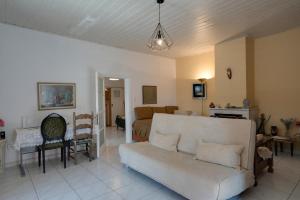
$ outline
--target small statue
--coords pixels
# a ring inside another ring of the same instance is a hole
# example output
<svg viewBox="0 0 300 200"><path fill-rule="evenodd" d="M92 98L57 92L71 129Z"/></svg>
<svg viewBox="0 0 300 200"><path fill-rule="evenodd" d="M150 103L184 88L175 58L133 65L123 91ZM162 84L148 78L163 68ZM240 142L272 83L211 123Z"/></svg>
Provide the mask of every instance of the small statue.
<svg viewBox="0 0 300 200"><path fill-rule="evenodd" d="M244 99L243 102L243 108L249 108L250 107L250 103L248 99Z"/></svg>
<svg viewBox="0 0 300 200"><path fill-rule="evenodd" d="M294 118L290 118L288 119L280 119L280 121L284 124L286 129L286 133L285 133L287 137L291 137L290 133L290 129L292 125L295 121L295 119Z"/></svg>
<svg viewBox="0 0 300 200"><path fill-rule="evenodd" d="M229 103L227 103L225 107L226 108L231 108L231 104Z"/></svg>
<svg viewBox="0 0 300 200"><path fill-rule="evenodd" d="M215 108L215 105L212 101L209 106L211 108Z"/></svg>
<svg viewBox="0 0 300 200"><path fill-rule="evenodd" d="M257 133L264 134L265 134L265 127L266 125L269 121L271 117L271 116L270 114L267 120L264 113L263 112L257 120L258 127L257 129Z"/></svg>
<svg viewBox="0 0 300 200"><path fill-rule="evenodd" d="M271 134L272 136L276 136L278 133L278 127L276 126L271 126Z"/></svg>

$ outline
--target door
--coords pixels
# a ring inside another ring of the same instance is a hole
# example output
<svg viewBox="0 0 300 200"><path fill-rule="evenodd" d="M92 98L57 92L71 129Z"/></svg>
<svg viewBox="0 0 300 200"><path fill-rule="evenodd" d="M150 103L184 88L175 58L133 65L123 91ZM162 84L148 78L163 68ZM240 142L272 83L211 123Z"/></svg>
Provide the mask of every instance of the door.
<svg viewBox="0 0 300 200"><path fill-rule="evenodd" d="M111 88L111 108L112 122L113 126L116 126L115 122L116 118L117 115L124 116L125 114L125 110L124 93L124 88Z"/></svg>
<svg viewBox="0 0 300 200"><path fill-rule="evenodd" d="M96 144L97 146L97 157L101 156L100 155L100 149L103 144L104 144L105 126L105 110L104 99L105 95L104 91L104 77L102 76L97 72L93 71L94 75L94 77L92 85L93 89L96 92L93 92L93 97L91 100L92 109L97 116L95 131L97 138Z"/></svg>
<svg viewBox="0 0 300 200"><path fill-rule="evenodd" d="M106 121L106 126L112 126L112 122L111 118L112 120L111 111L111 88L107 88L105 91L105 105Z"/></svg>
<svg viewBox="0 0 300 200"><path fill-rule="evenodd" d="M101 147L105 142L105 136L104 138L105 132L105 96L104 79L104 77L102 77L98 76L98 109L99 127L99 151Z"/></svg>

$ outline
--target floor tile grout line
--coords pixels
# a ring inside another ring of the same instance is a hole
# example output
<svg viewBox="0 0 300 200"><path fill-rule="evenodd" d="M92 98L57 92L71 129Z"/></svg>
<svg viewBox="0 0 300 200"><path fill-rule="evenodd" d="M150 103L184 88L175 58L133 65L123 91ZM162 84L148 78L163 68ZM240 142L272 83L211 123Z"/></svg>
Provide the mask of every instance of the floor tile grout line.
<svg viewBox="0 0 300 200"><path fill-rule="evenodd" d="M82 199L75 189L75 188L72 187L72 186L66 178L61 174L57 168L55 168L56 171L62 178L67 184L76 195L77 196L78 196L80 200L82 200Z"/></svg>
<svg viewBox="0 0 300 200"><path fill-rule="evenodd" d="M37 191L36 187L32 179L31 173L30 173L28 168L27 167L26 165L25 168L27 171L27 173L31 182L33 186L33 188L37 197L38 200L40 200L40 198Z"/></svg>
<svg viewBox="0 0 300 200"><path fill-rule="evenodd" d="M106 187L113 191L114 192L115 192L114 190L105 184L105 182L100 179L92 173L89 169L85 167L80 164L79 164L75 166L79 166L81 168L86 170L90 175L94 177L99 181L105 185L105 187ZM80 198L79 194L76 192L75 188L72 187L72 186L64 176L58 171L58 172L63 178L71 188L81 200L83 199L81 198ZM97 196L97 197L90 199L91 200L95 199L95 198L103 196L108 194L111 192L104 192L106 193Z"/></svg>
<svg viewBox="0 0 300 200"><path fill-rule="evenodd" d="M87 170L89 174L93 176L98 180L101 182L107 187L115 193L122 199L125 200L117 191L106 184L103 180L99 178L94 174L87 168L83 166L80 166L83 168ZM107 194L110 194L108 193L98 196L99 197L103 196ZM117 189L123 188L121 187Z"/></svg>
<svg viewBox="0 0 300 200"><path fill-rule="evenodd" d="M291 200L290 199L296 189L299 184L300 186L300 180L298 180L298 181L291 192L290 193L287 199L287 200Z"/></svg>

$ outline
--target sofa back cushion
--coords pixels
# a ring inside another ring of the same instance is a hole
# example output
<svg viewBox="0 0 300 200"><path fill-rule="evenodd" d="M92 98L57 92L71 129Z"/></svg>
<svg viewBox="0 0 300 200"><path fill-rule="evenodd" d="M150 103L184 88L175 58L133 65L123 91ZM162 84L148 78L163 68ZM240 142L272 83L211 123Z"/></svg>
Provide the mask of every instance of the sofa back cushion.
<svg viewBox="0 0 300 200"><path fill-rule="evenodd" d="M153 115L153 111L152 107L136 107L135 110L135 114L136 120L148 119L152 119Z"/></svg>
<svg viewBox="0 0 300 200"><path fill-rule="evenodd" d="M151 144L162 149L168 150L169 151L173 151L177 152L177 147L179 136L179 134L175 134L161 133L157 132L152 139Z"/></svg>
<svg viewBox="0 0 300 200"><path fill-rule="evenodd" d="M223 165L229 167L235 168L239 170L240 170L241 164L241 154L243 150L243 146L241 145L226 145L213 143L209 143L203 142L200 138L198 141L195 159L212 163Z"/></svg>
<svg viewBox="0 0 300 200"><path fill-rule="evenodd" d="M180 151L192 154L196 154L197 144L197 140L200 138L205 142L222 144L235 145L242 145L244 149L241 155L241 166L252 171L253 167L255 144L255 123L249 120L239 119L230 119L214 118L198 116L171 115L167 114L163 114L155 113L153 119L149 139L150 143L152 141L153 137L157 132L164 133L179 133L180 137L178 145L178 151Z"/></svg>
<svg viewBox="0 0 300 200"><path fill-rule="evenodd" d="M174 114L175 110L178 110L178 106L166 106L165 109L166 109L166 113L169 114Z"/></svg>
<svg viewBox="0 0 300 200"><path fill-rule="evenodd" d="M153 111L153 113L166 113L166 107L152 107Z"/></svg>

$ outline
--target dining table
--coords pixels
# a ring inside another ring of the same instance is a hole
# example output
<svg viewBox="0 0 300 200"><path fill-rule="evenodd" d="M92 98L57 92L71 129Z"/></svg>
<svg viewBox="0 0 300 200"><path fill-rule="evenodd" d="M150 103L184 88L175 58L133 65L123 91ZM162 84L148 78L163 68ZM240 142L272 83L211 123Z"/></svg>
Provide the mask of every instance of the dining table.
<svg viewBox="0 0 300 200"><path fill-rule="evenodd" d="M43 140L40 127L30 127L26 128L19 128L15 129L16 135L13 145L14 149L19 152L20 160L19 166L20 168L21 176L25 176L26 175L24 167L23 158L24 154L34 153L37 152L37 147L43 143ZM67 127L65 135L65 141L71 141L73 138L73 125L67 125ZM95 125L93 129L93 140L95 144L99 140L98 125ZM83 129L77 130L76 134L79 134L86 133L91 130L88 128ZM53 143L58 142L54 140L50 142Z"/></svg>

